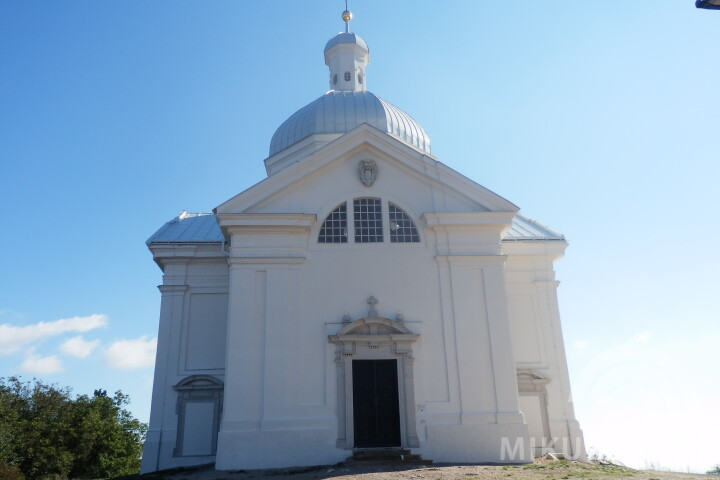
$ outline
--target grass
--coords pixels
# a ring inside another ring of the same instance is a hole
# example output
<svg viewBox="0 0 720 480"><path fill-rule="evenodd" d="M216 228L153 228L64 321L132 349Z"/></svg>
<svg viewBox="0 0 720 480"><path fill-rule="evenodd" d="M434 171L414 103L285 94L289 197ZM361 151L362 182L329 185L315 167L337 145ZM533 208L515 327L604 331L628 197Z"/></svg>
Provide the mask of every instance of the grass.
<svg viewBox="0 0 720 480"><path fill-rule="evenodd" d="M545 463L540 463L512 466L504 466L502 470L532 470L538 472L546 473L548 478L557 478L561 479L578 478L603 478L632 477L638 472L629 468L612 464L601 464L572 462L564 460Z"/></svg>

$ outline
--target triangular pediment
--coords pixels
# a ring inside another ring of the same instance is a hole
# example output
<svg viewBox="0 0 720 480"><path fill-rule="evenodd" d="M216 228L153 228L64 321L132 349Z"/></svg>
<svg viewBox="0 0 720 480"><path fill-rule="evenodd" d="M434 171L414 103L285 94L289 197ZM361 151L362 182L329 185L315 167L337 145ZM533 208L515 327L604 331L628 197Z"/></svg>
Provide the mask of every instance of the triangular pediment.
<svg viewBox="0 0 720 480"><path fill-rule="evenodd" d="M392 168L399 178L415 181L418 187L423 185L465 204L467 210L503 212L517 212L519 207L441 163L434 157L407 144L402 141L367 124L362 124L346 134L299 158L255 185L225 202L214 210L216 214L233 213L265 212L274 199L282 205L282 198L294 190L313 189L312 193L319 195L325 194L312 184L311 177L316 182L342 163L365 156L378 159L380 167L379 175L383 175L382 169ZM440 212L444 208L440 206L428 210ZM315 213L299 210L291 213ZM289 205L285 213L292 212Z"/></svg>

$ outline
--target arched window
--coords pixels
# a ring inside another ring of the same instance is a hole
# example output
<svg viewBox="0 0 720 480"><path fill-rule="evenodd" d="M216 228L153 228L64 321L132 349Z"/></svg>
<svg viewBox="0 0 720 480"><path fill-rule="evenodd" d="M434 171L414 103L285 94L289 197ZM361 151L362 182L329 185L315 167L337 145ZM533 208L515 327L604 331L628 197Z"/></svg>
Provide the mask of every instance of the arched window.
<svg viewBox="0 0 720 480"><path fill-rule="evenodd" d="M334 209L325 219L319 233L318 240L319 243L347 243L348 239L347 224L347 204L343 203Z"/></svg>
<svg viewBox="0 0 720 480"><path fill-rule="evenodd" d="M411 217L399 206L382 198L364 197L349 199L336 207L333 211L329 213L321 225L318 234L318 243L346 244L351 243L382 243L388 235L391 243L421 243L419 231ZM348 207L352 203L352 224L348 220Z"/></svg>
<svg viewBox="0 0 720 480"><path fill-rule="evenodd" d="M363 77L362 73L359 73L358 76L358 83L361 84L363 83Z"/></svg>
<svg viewBox="0 0 720 480"><path fill-rule="evenodd" d="M350 81L351 79L351 73L348 71L347 70L344 74L344 77L345 81Z"/></svg>
<svg viewBox="0 0 720 480"><path fill-rule="evenodd" d="M336 85L338 81L338 76L339 75L335 74L333 76L333 85Z"/></svg>
<svg viewBox="0 0 720 480"><path fill-rule="evenodd" d="M354 217L355 243L362 243L383 242L382 212L381 200L378 198L360 198L354 200Z"/></svg>
<svg viewBox="0 0 720 480"><path fill-rule="evenodd" d="M416 227L408 215L400 208L393 203L389 203L390 241L394 243L419 242L420 240L418 232Z"/></svg>

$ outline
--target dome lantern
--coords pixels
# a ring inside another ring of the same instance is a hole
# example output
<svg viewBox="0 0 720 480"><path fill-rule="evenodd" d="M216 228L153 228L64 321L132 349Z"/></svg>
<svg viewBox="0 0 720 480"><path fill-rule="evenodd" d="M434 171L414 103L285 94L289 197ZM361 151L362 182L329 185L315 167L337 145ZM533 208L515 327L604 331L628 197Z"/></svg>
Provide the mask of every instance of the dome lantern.
<svg viewBox="0 0 720 480"><path fill-rule="evenodd" d="M346 24L345 32L340 33L327 42L324 52L325 63L329 68L329 82L330 90L341 91L362 92L366 91L365 69L369 62L369 50L365 41L357 35L349 31L349 23L353 17L351 11L343 11L342 17Z"/></svg>

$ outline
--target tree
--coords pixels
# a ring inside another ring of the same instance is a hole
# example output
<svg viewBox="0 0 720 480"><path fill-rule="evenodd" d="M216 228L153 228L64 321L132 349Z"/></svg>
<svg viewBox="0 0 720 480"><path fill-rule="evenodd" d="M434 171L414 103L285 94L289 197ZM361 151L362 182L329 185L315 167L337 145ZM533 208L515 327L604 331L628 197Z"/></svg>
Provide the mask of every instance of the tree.
<svg viewBox="0 0 720 480"><path fill-rule="evenodd" d="M712 475L716 475L720 476L720 464L717 465L712 468L712 469L707 472L707 474Z"/></svg>
<svg viewBox="0 0 720 480"><path fill-rule="evenodd" d="M109 398L104 390L96 390L94 396L81 395L73 399L70 388L60 388L37 381L24 383L16 377L0 379L0 464L19 469L29 480L49 475L74 478L93 478L126 475L138 472L146 425L133 418L125 408L129 403L129 398L119 391Z"/></svg>

